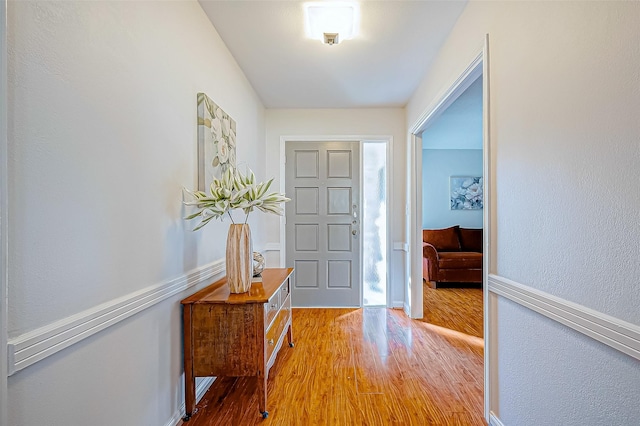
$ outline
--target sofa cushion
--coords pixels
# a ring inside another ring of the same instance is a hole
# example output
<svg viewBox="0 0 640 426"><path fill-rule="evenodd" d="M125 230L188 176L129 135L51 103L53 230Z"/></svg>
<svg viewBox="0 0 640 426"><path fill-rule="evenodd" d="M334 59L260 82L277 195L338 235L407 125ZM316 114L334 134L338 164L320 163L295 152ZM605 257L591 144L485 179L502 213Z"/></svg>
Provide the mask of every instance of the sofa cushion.
<svg viewBox="0 0 640 426"><path fill-rule="evenodd" d="M460 251L460 245L458 231L459 226L458 225L445 229L427 230L423 230L423 241L432 244L439 252L440 250L447 251Z"/></svg>
<svg viewBox="0 0 640 426"><path fill-rule="evenodd" d="M442 269L468 269L473 268L475 269L482 268L482 261L483 257L482 253L472 252L439 252L439 257L438 266Z"/></svg>
<svg viewBox="0 0 640 426"><path fill-rule="evenodd" d="M460 241L461 251L479 252L482 253L483 233L483 229L459 228Z"/></svg>

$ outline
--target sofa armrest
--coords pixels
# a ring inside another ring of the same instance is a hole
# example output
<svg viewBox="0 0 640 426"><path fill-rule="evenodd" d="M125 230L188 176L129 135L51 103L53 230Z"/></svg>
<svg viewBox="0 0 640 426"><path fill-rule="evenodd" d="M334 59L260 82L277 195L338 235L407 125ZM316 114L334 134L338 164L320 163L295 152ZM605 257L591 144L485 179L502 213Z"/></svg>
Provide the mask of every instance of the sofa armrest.
<svg viewBox="0 0 640 426"><path fill-rule="evenodd" d="M438 268L438 253L434 246L426 242L423 242L423 278L428 281L435 281L437 276Z"/></svg>

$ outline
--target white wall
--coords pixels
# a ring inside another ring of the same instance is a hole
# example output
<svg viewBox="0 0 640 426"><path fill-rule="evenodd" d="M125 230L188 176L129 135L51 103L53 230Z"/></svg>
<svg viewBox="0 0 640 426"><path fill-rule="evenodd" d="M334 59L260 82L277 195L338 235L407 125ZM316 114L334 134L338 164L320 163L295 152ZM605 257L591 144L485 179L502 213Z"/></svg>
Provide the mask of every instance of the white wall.
<svg viewBox="0 0 640 426"><path fill-rule="evenodd" d="M407 107L407 121L410 125L462 72L480 50L486 33L490 34L490 126L492 150L491 177L495 183L492 246L493 263L490 272L613 317L636 325L640 324L640 288L637 284L640 267L640 192L632 189L640 180L639 160L640 108L640 51L637 47L640 24L640 2L469 2L434 64ZM514 308L508 300L499 299L497 310L499 325L496 336L498 390L491 407L507 425L562 424L566 425L631 424L640 417L640 406L629 401L640 398L639 362L522 307Z"/></svg>
<svg viewBox="0 0 640 426"><path fill-rule="evenodd" d="M482 150L472 149L424 149L423 154L422 181L422 208L423 216L422 225L423 229L435 229L458 225L468 228L483 228L483 210L450 210L450 176L482 176Z"/></svg>
<svg viewBox="0 0 640 426"><path fill-rule="evenodd" d="M404 142L406 135L405 117L404 108L386 109L270 109L266 110L267 144L267 176L278 176L274 185L280 185L279 176L284 167L280 160L280 138L284 136L393 136L393 146L391 170L392 176L390 181L391 197L389 204L392 208L391 217L390 244L396 243L404 244L405 206L405 189L404 171L406 167L406 149ZM406 252L400 250L394 250L390 259L391 299L394 304L401 306L404 299L404 291L405 271L404 264ZM280 240L278 221L269 217L271 225L267 227L268 233L267 241L274 245L279 244ZM281 261L277 253L270 253L267 262L276 263Z"/></svg>
<svg viewBox="0 0 640 426"><path fill-rule="evenodd" d="M196 92L205 92L238 122L238 160L246 162L260 175L264 174L264 108L197 2L11 2L8 7L8 94L10 255L9 262L9 343L30 332L41 333L43 328L74 315L82 316L100 304L128 298L136 292L175 279L223 258L227 223L213 223L198 233L192 233L193 223L184 223L181 188L197 186ZM92 425L163 425L175 420L182 400L182 347L180 299L197 289L184 289L175 295L9 377L9 423L13 425L70 424L89 419ZM263 244L260 218L255 218L254 235L257 245Z"/></svg>

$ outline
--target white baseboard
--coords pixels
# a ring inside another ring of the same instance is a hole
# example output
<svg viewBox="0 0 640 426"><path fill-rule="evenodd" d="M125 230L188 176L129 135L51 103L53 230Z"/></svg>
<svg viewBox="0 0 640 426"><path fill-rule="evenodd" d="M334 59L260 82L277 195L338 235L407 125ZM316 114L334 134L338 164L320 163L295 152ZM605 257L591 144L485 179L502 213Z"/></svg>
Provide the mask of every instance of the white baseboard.
<svg viewBox="0 0 640 426"><path fill-rule="evenodd" d="M490 413L489 424L491 426L505 426L497 416L492 412Z"/></svg>
<svg viewBox="0 0 640 426"><path fill-rule="evenodd" d="M622 320L530 287L499 276L490 274L488 278L488 287L490 291L541 314L628 355L640 361L640 326Z"/></svg>
<svg viewBox="0 0 640 426"><path fill-rule="evenodd" d="M193 270L179 277L138 291L113 300L26 333L9 340L7 347L9 376L90 336L164 300L173 295L183 291L215 276L224 273L225 261L222 259Z"/></svg>
<svg viewBox="0 0 640 426"><path fill-rule="evenodd" d="M207 377L202 379L199 383L196 388L196 403L199 402L204 395L213 383L217 377ZM178 410L171 418L166 424L165 426L175 426L181 421L185 414L185 403L183 402ZM186 422L185 426L189 424Z"/></svg>

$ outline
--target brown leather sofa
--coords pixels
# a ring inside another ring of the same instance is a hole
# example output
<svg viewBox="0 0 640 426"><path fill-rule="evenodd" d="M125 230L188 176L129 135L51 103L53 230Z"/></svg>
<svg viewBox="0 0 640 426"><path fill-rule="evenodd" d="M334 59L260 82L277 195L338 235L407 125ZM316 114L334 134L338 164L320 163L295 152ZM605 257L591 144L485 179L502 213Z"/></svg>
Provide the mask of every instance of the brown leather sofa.
<svg viewBox="0 0 640 426"><path fill-rule="evenodd" d="M457 225L449 228L432 230L428 229L423 230L423 279L435 289L438 283L482 283L482 276L483 256L482 252L483 230L479 229L462 228Z"/></svg>

